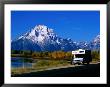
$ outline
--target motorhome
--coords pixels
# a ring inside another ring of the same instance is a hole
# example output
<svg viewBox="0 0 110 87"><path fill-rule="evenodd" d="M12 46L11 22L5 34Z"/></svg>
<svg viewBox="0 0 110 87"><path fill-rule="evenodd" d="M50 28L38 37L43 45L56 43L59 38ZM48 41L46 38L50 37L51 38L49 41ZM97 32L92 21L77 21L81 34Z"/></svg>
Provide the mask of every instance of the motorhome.
<svg viewBox="0 0 110 87"><path fill-rule="evenodd" d="M73 51L72 52L73 56L72 60L72 64L85 64L85 63L89 64L92 60L91 54L91 50L87 50L80 49Z"/></svg>

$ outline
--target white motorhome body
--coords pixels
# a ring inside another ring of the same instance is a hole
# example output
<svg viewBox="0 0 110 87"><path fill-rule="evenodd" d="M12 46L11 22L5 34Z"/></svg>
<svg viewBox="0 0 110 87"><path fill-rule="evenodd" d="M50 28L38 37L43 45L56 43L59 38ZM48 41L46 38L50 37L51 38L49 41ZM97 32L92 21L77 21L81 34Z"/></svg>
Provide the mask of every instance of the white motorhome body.
<svg viewBox="0 0 110 87"><path fill-rule="evenodd" d="M91 51L89 50L77 49L79 50L72 51L73 56L74 55L72 60L72 64L80 64L86 62L84 63L89 63L91 60Z"/></svg>
<svg viewBox="0 0 110 87"><path fill-rule="evenodd" d="M74 51L72 51L72 53L74 56L75 59L75 55L78 54L85 54L85 50L81 49Z"/></svg>

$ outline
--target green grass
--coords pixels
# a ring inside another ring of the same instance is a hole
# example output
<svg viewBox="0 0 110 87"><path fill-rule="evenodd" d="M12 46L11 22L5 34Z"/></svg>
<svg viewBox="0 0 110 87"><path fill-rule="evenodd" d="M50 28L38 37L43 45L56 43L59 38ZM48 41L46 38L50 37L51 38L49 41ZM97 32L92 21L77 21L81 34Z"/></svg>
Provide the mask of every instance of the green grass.
<svg viewBox="0 0 110 87"><path fill-rule="evenodd" d="M27 67L23 68L13 68L11 69L11 73L12 75L17 74L27 73L32 72L43 71L47 69L61 66L66 66L71 64L66 60L38 60L37 62L33 64L32 68L25 68Z"/></svg>

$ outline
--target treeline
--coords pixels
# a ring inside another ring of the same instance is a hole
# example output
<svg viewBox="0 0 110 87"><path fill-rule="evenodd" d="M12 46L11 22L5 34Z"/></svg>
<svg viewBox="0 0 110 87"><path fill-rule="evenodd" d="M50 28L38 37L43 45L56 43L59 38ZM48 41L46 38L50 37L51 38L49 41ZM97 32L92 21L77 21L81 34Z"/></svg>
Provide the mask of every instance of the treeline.
<svg viewBox="0 0 110 87"><path fill-rule="evenodd" d="M25 51L12 50L11 53L12 57L16 57L17 56L22 57L26 57L39 58L46 58L59 59L66 59L70 58L70 60L73 56L71 52L71 51L66 52L62 51L58 51L50 52L46 51L42 52L30 51L26 50L28 51L24 50Z"/></svg>
<svg viewBox="0 0 110 87"><path fill-rule="evenodd" d="M70 59L74 56L73 55L71 51L66 52L62 51L58 51L50 52L46 51L40 52L25 50L23 51L13 50L11 52L11 56L14 57L26 57L37 58L41 58L54 59ZM92 60L100 60L100 52L98 51L93 51L91 52Z"/></svg>

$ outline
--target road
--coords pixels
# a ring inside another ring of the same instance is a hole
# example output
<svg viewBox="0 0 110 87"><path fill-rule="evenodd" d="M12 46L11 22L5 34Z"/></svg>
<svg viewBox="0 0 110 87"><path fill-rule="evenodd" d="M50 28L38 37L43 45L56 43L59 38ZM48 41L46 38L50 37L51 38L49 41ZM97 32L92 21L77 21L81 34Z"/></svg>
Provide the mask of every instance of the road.
<svg viewBox="0 0 110 87"><path fill-rule="evenodd" d="M69 67L65 67L53 69L43 71L35 72L27 73L20 75L14 75L14 77L100 77L100 63L92 63L88 65L77 65L75 66L73 65Z"/></svg>

